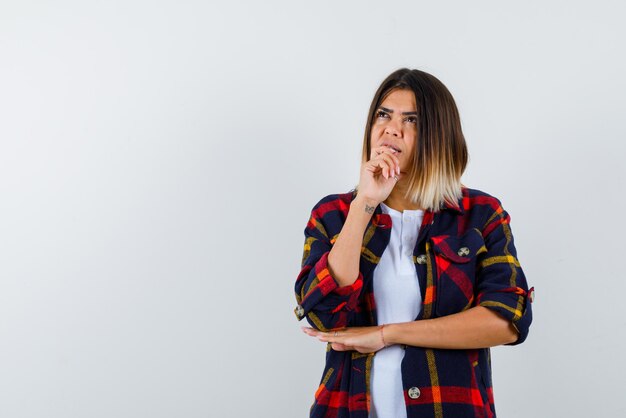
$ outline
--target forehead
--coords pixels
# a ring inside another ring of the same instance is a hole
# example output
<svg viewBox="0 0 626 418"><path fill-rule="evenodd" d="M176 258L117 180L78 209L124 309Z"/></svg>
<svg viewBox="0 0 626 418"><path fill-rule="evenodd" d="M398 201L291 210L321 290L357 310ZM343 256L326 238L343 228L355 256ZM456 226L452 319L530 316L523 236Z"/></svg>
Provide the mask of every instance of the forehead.
<svg viewBox="0 0 626 418"><path fill-rule="evenodd" d="M393 110L404 111L416 111L416 102L414 93L410 90L402 89L396 89L388 93L386 97L382 101L379 105Z"/></svg>

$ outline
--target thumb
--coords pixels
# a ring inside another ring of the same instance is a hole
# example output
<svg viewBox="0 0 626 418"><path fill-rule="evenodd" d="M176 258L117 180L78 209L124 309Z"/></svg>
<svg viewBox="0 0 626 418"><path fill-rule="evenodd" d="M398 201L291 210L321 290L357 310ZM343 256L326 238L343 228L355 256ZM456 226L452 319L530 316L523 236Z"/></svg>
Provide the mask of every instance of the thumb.
<svg viewBox="0 0 626 418"><path fill-rule="evenodd" d="M347 351L348 349L349 348L345 345L341 343L331 343L331 346L333 350L338 351Z"/></svg>

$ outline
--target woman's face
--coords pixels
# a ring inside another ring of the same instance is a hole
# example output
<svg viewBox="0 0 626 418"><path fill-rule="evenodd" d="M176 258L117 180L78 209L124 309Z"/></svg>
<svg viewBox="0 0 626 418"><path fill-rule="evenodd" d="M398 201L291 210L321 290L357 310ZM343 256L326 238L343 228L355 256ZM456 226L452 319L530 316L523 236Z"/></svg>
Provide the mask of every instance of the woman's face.
<svg viewBox="0 0 626 418"><path fill-rule="evenodd" d="M400 160L400 165L401 171L406 172L411 161L411 157L417 140L417 111L414 93L411 90L401 89L392 90L382 102L376 111L372 125L370 141L371 148L386 146L396 149L396 155Z"/></svg>

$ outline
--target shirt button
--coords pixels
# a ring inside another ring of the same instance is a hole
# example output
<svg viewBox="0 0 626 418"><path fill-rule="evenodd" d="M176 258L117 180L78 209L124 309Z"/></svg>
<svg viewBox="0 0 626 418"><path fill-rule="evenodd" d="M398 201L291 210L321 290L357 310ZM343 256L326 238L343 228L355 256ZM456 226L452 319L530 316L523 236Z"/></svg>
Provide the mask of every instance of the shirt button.
<svg viewBox="0 0 626 418"><path fill-rule="evenodd" d="M416 262L419 264L425 264L426 262L426 255L424 254L422 254L416 257Z"/></svg>
<svg viewBox="0 0 626 418"><path fill-rule="evenodd" d="M468 247L463 247L459 249L457 253L460 256L467 256L470 252Z"/></svg>
<svg viewBox="0 0 626 418"><path fill-rule="evenodd" d="M419 388L415 387L410 387L412 388L408 389L408 395L411 399L415 399L419 398L420 394L420 392Z"/></svg>
<svg viewBox="0 0 626 418"><path fill-rule="evenodd" d="M302 318L304 315L304 310L302 306L300 305L298 305L295 309L294 311L296 315L298 318Z"/></svg>

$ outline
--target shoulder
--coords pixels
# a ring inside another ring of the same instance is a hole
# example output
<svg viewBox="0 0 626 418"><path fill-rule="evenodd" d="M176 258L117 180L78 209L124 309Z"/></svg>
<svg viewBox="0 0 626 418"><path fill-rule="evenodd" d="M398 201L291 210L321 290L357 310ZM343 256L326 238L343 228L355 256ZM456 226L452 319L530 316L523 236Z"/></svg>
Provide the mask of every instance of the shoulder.
<svg viewBox="0 0 626 418"><path fill-rule="evenodd" d="M463 203L464 209L468 211L491 212L501 210L502 206L501 200L497 197L482 190L467 187L463 187L462 194L463 192Z"/></svg>
<svg viewBox="0 0 626 418"><path fill-rule="evenodd" d="M313 206L307 226L308 229L316 228L325 231L327 235L333 236L341 231L347 217L350 206L354 196L354 190L348 192L331 194L324 196Z"/></svg>
<svg viewBox="0 0 626 418"><path fill-rule="evenodd" d="M501 200L495 196L482 190L469 188L464 188L463 193L463 203L466 217L472 220L469 222L480 228L484 235L486 235L499 225L510 222L510 217L508 213L503 207Z"/></svg>
<svg viewBox="0 0 626 418"><path fill-rule="evenodd" d="M353 198L354 196L354 190L348 192L342 193L330 194L323 197L316 203L312 209L312 216L318 218L324 217L330 213L335 213L333 212L341 213L346 216Z"/></svg>

